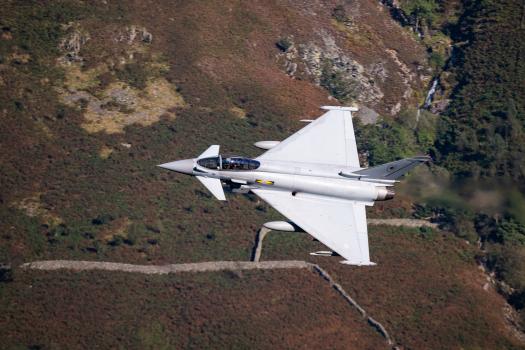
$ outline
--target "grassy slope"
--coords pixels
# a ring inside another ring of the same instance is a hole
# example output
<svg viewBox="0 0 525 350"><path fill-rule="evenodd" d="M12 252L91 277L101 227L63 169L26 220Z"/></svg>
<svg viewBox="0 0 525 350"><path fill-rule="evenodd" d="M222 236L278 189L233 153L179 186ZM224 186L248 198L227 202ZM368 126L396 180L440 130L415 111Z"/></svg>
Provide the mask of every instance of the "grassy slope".
<svg viewBox="0 0 525 350"><path fill-rule="evenodd" d="M372 260L378 263L376 267L366 268L350 267L339 264L337 259L309 258L322 266L353 295L370 314L385 325L397 342L408 349L429 349L462 348L473 349L519 348L519 344L509 332L502 316L504 301L492 287L487 291L482 288L487 281L474 262L475 250L463 241L446 233L434 232L423 234L416 229L402 229L383 227L370 227L370 245ZM324 249L320 243L312 241L305 236L270 233L263 254L263 259L305 258L305 252Z"/></svg>
<svg viewBox="0 0 525 350"><path fill-rule="evenodd" d="M209 348L247 348L264 349L309 347L339 349L376 349L387 348L384 339L370 328L357 312L342 302L341 297L320 278L308 271L257 272L184 274L175 276L144 276L132 274L94 272L84 273L60 272L44 273L40 272L20 273L10 287L0 286L1 303L0 327L3 333L1 348L39 346L43 348L116 348L151 349L184 348L196 349Z"/></svg>
<svg viewBox="0 0 525 350"><path fill-rule="evenodd" d="M31 258L66 257L131 261L193 261L218 258L237 259L249 253L253 232L267 216L255 210L259 203L241 196L235 197L222 207L210 198L194 180L156 169L156 164L179 158L193 157L212 143L220 143L225 153L256 155L260 153L250 145L258 140L283 138L302 126L296 120L302 117L318 115L318 106L328 102L326 92L307 81L290 79L277 64L275 43L281 36L293 34L299 42L320 41L317 32L328 31L340 40L340 46L353 48L332 24L330 6L319 6L317 16L289 4L275 3L245 6L233 1L213 4L164 2L158 3L140 2L93 7L70 2L17 7L13 5L7 7L2 21L7 24L11 38L1 40L6 73L4 80L11 88L2 90L5 106L2 126L2 148L14 150L2 154L2 186L1 227L4 231L1 255L5 260L20 262ZM83 120L80 109L60 105L55 87L62 86L65 74L55 63L60 37L65 34L60 25L73 21L90 33L90 39L80 52L88 69L124 56L127 49L113 40L128 25L146 26L154 38L147 54L162 56L169 68L164 77L177 86L188 107L176 110L176 120L163 120L148 128L129 126L124 134L87 133L79 127ZM35 195L41 207L49 214L62 220L64 226L57 231L41 214L31 219L18 208L20 202ZM133 235L133 245L107 246L105 238L120 222L130 222L127 232ZM384 35L398 32L406 49L397 48L401 56L419 55L421 49L393 23L389 21ZM7 59L17 50L31 55L29 63L15 63ZM113 217L116 221L93 226L92 220L103 215ZM235 106L246 110L246 119L240 119L230 111ZM107 159L100 158L99 153L105 146L114 150ZM366 55L365 46L354 48L357 58ZM52 35L41 35L40 29L52 25ZM363 1L363 15L374 9L371 4ZM371 52L380 52L382 44L370 47ZM147 243L148 239L158 240L157 246ZM380 18L388 21L387 13L380 13ZM129 150L122 143L132 144Z"/></svg>
<svg viewBox="0 0 525 350"><path fill-rule="evenodd" d="M272 2L265 6L228 1L212 4L138 1L97 7L74 2L35 3L22 7L9 3L0 16L13 38L1 40L2 66L0 143L2 150L0 176L0 258L14 264L40 258L96 259L142 263L180 262L225 259L248 259L255 229L276 215L252 197L236 196L223 205L216 202L192 179L158 170L154 165L170 160L194 156L211 144L219 142L227 153L258 154L250 145L257 140L283 138L301 126L296 119L318 115L318 106L327 103L326 93L307 81L289 79L275 63L275 40L293 33L296 39L310 39L315 29L333 30L329 5L318 7L318 16L286 3ZM276 344L283 340L294 347L306 339L323 347L346 347L343 336L354 340L357 348L376 348L378 336L359 324L333 292L309 275L290 273L247 274L241 279L224 276L147 277L107 274L27 274L19 272L11 284L2 284L3 338L12 339L10 344L60 346L67 322L75 325L68 340L79 346L119 341L137 347L144 342L162 342L168 332L172 344L205 345L218 340L221 344L243 346L235 341L263 342L248 320L251 315L267 311L253 285L266 288L278 296L272 309L293 319L281 321L271 313L260 319L261 331ZM430 243L408 234L387 233L384 237L373 233L372 250L381 266L376 269L346 270L336 263L318 260L337 274L337 279L353 290L404 346L416 348L479 345L479 327L491 345L507 345L508 336L503 328L498 296L466 288L471 284L480 289L473 261L460 259L457 250L445 250L445 258L435 255L433 248L461 244L456 240ZM188 106L178 111L175 121L164 119L150 127L128 126L124 135L89 134L79 127L83 120L80 110L61 106L54 88L61 85L64 74L55 64L62 23L77 22L89 30L92 38L81 52L90 67L120 53L111 43L115 31L131 24L144 25L155 35L150 50L163 56L171 68L164 76L178 87ZM300 236L274 235L268 240L268 257L304 259L309 249L322 250L322 246ZM409 38L394 40L400 29L389 22L386 12L371 18L385 18L373 25L377 37L387 37L405 60L422 52ZM31 218L14 204L37 193L42 208L63 220L65 226L56 228L41 216ZM131 224L125 233L134 237L129 243L111 246L103 236L128 219ZM345 44L359 57L380 55L384 47L373 40L360 45ZM263 326L288 322L294 325L288 336L270 331ZM227 321L227 329L201 332L200 324ZM15 63L9 58L16 50L32 56L28 63ZM218 310L207 294L195 291L201 286L228 307ZM141 319L145 308L151 308L160 321L149 323ZM362 16L377 10L375 2L361 0ZM440 320L421 330L418 313ZM246 119L238 119L229 109L235 105L247 111ZM167 310L187 307L194 312L176 314L165 320ZM46 316L56 320L50 328L34 327ZM107 160L98 156L102 146L115 149ZM448 295L457 289L458 297L436 302L436 295ZM114 218L96 226L92 220L104 214ZM441 314L437 313L445 303L455 310ZM89 337L101 323L104 329L99 336ZM492 334L485 332L490 323L499 325ZM58 304L56 295L69 299L70 303ZM388 313L401 305L407 308L398 314ZM413 284L412 294L406 294L406 284ZM466 270L464 281L454 274ZM464 318L478 322L462 326ZM402 248L410 248L411 258L407 263L407 252ZM124 148L120 143L131 143L132 149ZM86 322L75 324L77 315ZM419 275L423 261L426 273ZM395 277L400 270L404 277Z"/></svg>

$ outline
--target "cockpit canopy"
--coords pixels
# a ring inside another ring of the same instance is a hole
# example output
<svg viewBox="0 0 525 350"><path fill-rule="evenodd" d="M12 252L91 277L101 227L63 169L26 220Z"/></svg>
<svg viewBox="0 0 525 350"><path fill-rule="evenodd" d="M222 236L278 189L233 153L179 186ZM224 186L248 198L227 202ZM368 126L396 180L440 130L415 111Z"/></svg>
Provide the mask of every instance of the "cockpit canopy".
<svg viewBox="0 0 525 350"><path fill-rule="evenodd" d="M224 157L220 156L214 157L202 158L197 161L197 164L205 168L216 170L254 170L260 167L260 162L252 159L240 157Z"/></svg>

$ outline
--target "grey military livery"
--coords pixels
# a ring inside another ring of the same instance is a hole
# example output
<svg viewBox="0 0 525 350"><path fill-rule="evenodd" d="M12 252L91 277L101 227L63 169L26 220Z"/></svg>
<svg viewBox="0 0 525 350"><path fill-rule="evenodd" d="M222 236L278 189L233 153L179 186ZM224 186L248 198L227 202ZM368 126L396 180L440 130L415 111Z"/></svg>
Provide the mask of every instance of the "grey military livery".
<svg viewBox="0 0 525 350"><path fill-rule="evenodd" d="M414 167L431 159L427 155L400 160L370 168L360 168L351 114L358 108L350 107L325 106L326 113L283 141L258 141L255 146L268 150L256 159L241 157L227 157L219 155L219 145L212 145L197 158L180 160L159 165L160 167L181 173L195 176L218 200L226 200L223 185L237 193L253 192L291 221L291 223L279 222L271 228L291 231L300 229L308 233L345 259L344 263L354 265L375 265L370 260L365 206L372 206L374 202L391 199L394 195L392 188L397 179ZM316 255L336 255L324 251Z"/></svg>

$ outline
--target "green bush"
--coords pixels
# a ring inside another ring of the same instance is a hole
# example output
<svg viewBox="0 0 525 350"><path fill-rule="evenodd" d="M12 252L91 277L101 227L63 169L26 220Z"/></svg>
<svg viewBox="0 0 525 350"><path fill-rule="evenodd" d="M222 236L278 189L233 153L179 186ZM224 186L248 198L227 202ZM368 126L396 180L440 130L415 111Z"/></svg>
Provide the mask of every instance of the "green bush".
<svg viewBox="0 0 525 350"><path fill-rule="evenodd" d="M506 212L516 221L522 225L525 225L525 197L517 188L513 187L506 195L507 199L506 208Z"/></svg>
<svg viewBox="0 0 525 350"><path fill-rule="evenodd" d="M344 72L337 70L333 68L334 64L331 60L324 60L322 67L322 72L320 81L320 85L329 91L330 94L341 102L351 102L357 99L359 91L359 85L357 81L349 79Z"/></svg>
<svg viewBox="0 0 525 350"><path fill-rule="evenodd" d="M436 18L437 12L439 9L438 3L434 0L400 0L400 6L403 11L410 16L413 17L416 23L416 30L422 22L427 25L431 25Z"/></svg>
<svg viewBox="0 0 525 350"><path fill-rule="evenodd" d="M487 265L496 272L497 276L513 288L518 289L525 289L525 247L521 246L507 246L496 244L488 245Z"/></svg>
<svg viewBox="0 0 525 350"><path fill-rule="evenodd" d="M501 217L500 215L492 216L482 213L478 213L475 218L474 222L476 231L482 241L494 244L494 243L504 245L508 247L525 247L525 225L518 221L508 214Z"/></svg>
<svg viewBox="0 0 525 350"><path fill-rule="evenodd" d="M345 10L344 6L340 5L337 5L333 10L332 12L332 16L337 22L344 23L348 21L348 17Z"/></svg>
<svg viewBox="0 0 525 350"><path fill-rule="evenodd" d="M440 71L445 65L446 59L443 54L442 54L438 52L432 52L429 56L429 62L433 69Z"/></svg>
<svg viewBox="0 0 525 350"><path fill-rule="evenodd" d="M409 129L394 121L386 120L374 125L362 125L356 120L355 124L357 145L360 151L368 153L368 160L370 166L378 165L398 159L412 156L417 152L418 146L416 145L414 133Z"/></svg>
<svg viewBox="0 0 525 350"><path fill-rule="evenodd" d="M13 279L13 271L10 265L5 265L0 263L0 282L11 282Z"/></svg>

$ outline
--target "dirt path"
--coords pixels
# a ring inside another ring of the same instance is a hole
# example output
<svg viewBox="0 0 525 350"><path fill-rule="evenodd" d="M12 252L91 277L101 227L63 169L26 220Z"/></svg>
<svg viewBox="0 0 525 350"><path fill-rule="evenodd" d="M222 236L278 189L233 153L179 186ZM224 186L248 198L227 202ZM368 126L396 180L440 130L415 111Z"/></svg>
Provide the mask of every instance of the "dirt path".
<svg viewBox="0 0 525 350"><path fill-rule="evenodd" d="M255 244L254 246L251 260L254 262L259 262L262 252L262 243L263 241L266 236L271 230L263 226L257 233L255 240Z"/></svg>
<svg viewBox="0 0 525 350"><path fill-rule="evenodd" d="M369 225L380 225L410 227L426 227L438 229L438 225L430 222L426 220L416 219L410 219L367 219Z"/></svg>
<svg viewBox="0 0 525 350"><path fill-rule="evenodd" d="M264 269L284 269L311 268L311 264L304 261L268 261L260 262L238 261L217 261L194 263L189 263L162 265L140 265L120 263L92 261L51 260L49 261L39 261L27 263L20 266L21 268L43 270L51 270L68 269L77 271L96 270L131 272L147 274L163 274L187 272L212 272L226 270L241 270Z"/></svg>

